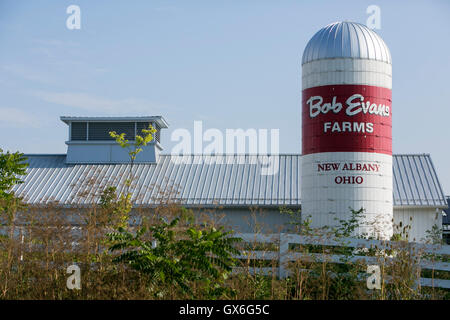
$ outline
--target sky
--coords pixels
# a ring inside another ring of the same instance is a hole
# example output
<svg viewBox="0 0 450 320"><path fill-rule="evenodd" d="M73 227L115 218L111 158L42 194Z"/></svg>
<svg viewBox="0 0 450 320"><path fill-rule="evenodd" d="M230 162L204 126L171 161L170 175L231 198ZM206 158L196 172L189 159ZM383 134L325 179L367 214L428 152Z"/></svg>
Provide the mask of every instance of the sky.
<svg viewBox="0 0 450 320"><path fill-rule="evenodd" d="M162 115L171 126L160 134L162 145L167 153L177 143L171 140L171 132L182 127L193 131L194 121L202 121L204 129L280 129L280 153L301 153L301 56L308 41L321 27L341 19L367 24L367 6L376 5L380 8L381 29L375 30L385 41L391 52L393 63L393 150L394 154L413 153L430 153L445 193L450 196L449 134L450 104L450 1L273 1L256 0L198 1L52 0L31 1L15 0L0 0L0 149L29 153L66 153L67 126L58 118L63 115L77 116ZM81 29L68 30L66 22L70 15L65 12L70 5L78 5L81 11Z"/></svg>

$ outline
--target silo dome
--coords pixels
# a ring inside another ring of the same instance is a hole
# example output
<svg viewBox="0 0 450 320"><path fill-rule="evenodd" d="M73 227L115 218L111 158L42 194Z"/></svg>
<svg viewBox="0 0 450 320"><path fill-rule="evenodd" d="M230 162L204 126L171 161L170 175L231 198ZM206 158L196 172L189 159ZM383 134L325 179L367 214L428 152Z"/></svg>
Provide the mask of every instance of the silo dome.
<svg viewBox="0 0 450 320"><path fill-rule="evenodd" d="M388 47L378 34L362 24L353 22L337 22L327 25L316 33L309 41L304 51L302 61L302 65L311 61L323 59L336 58L351 58L375 60L391 64L391 56Z"/></svg>

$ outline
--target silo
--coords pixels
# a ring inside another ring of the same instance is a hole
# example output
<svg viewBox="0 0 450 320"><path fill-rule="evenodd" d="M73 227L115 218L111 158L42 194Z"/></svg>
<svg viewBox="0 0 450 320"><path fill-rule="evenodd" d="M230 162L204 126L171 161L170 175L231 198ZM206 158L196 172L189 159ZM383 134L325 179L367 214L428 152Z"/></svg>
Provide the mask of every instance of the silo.
<svg viewBox="0 0 450 320"><path fill-rule="evenodd" d="M350 218L350 208L357 210L363 207L364 211L357 234L366 234L385 239L392 235L393 202L392 185L392 108L391 102L392 74L391 56L388 48L379 35L362 24L350 22L337 22L326 26L317 32L308 43L304 51L302 61L302 172L301 177L302 217L311 215L313 227L336 226L338 220Z"/></svg>

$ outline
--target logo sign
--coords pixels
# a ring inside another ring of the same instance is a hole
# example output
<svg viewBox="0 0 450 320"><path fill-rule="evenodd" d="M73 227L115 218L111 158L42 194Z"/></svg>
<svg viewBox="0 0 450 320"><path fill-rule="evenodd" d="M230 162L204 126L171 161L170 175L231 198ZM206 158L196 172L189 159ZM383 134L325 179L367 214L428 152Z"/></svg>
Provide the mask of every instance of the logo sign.
<svg viewBox="0 0 450 320"><path fill-rule="evenodd" d="M391 90L379 87L362 85L326 85L303 90L302 133L302 154L329 152L364 152L392 154L392 123Z"/></svg>

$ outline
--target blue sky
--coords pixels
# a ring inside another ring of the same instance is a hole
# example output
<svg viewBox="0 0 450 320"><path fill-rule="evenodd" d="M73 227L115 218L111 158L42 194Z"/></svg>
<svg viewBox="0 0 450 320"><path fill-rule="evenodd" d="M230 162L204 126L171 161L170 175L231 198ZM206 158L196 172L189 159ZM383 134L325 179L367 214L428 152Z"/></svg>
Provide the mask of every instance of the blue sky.
<svg viewBox="0 0 450 320"><path fill-rule="evenodd" d="M450 72L450 1L236 1L129 1L83 0L33 1L1 0L0 5L0 148L28 153L66 153L67 126L58 119L62 115L163 115L171 126L162 135L162 143L168 153L175 143L170 141L170 131L179 128L193 129L193 120L203 120L203 128L256 128L280 128L280 153L301 153L301 57L308 40L322 27L339 19L367 23L366 7L373 4L381 8L381 30L377 30L390 48L393 61L393 153L430 153L446 193L450 194L449 138L450 100L449 78ZM66 29L66 9L71 3L81 7L81 30Z"/></svg>

